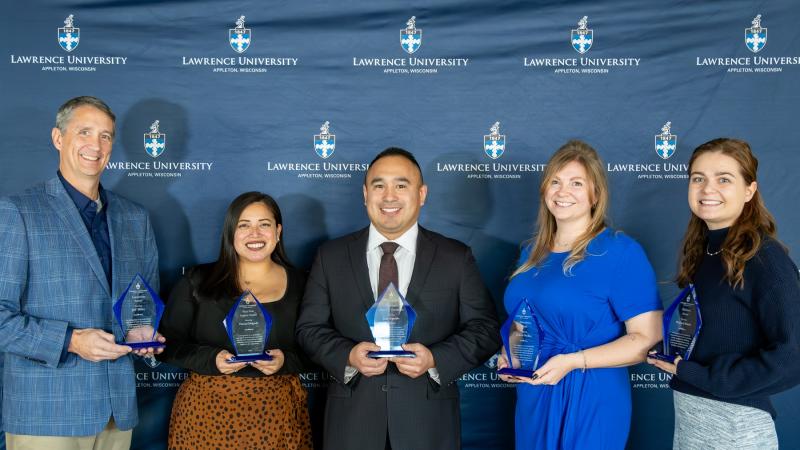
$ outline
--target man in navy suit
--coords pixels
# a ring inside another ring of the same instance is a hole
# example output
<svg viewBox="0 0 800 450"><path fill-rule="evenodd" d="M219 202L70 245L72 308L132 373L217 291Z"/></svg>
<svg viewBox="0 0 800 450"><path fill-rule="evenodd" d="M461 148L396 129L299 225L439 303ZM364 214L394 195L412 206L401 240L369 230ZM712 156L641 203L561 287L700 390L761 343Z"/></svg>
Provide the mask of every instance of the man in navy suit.
<svg viewBox="0 0 800 450"><path fill-rule="evenodd" d="M375 157L366 175L362 194L371 225L354 233L326 243L320 247L309 277L296 331L298 341L311 358L327 370L334 379L329 386L326 406L323 447L328 450L439 449L461 448L459 391L456 382L461 375L489 359L501 347L494 305L483 283L469 247L418 225L417 221L428 192L419 165L411 153L399 148L389 148ZM365 314L390 281L396 286L416 312L416 321L404 350L415 353L413 358L372 359L367 352L381 349L374 342Z"/></svg>
<svg viewBox="0 0 800 450"><path fill-rule="evenodd" d="M0 199L0 348L3 353L3 422L8 449L126 449L130 447L132 429L138 421L132 354L153 355L153 348L134 351L129 347L115 343L123 340L122 331L114 319L111 306L138 272L158 290L158 254L149 218L144 208L103 188L99 179L110 158L115 135L115 116L104 102L94 97L77 97L68 101L59 108L51 135L53 144L59 153L59 169L56 177L14 195Z"/></svg>

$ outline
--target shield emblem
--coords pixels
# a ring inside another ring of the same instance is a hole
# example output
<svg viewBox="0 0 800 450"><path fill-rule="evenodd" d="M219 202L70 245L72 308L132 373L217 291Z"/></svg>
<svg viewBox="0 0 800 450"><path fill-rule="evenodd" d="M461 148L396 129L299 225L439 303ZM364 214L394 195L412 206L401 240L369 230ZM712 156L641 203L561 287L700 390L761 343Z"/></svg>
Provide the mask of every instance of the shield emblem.
<svg viewBox="0 0 800 450"><path fill-rule="evenodd" d="M324 159L331 157L334 153L335 149L335 135L329 134L324 135L314 135L314 149L317 155Z"/></svg>
<svg viewBox="0 0 800 450"><path fill-rule="evenodd" d="M672 134L666 135L660 134L655 136L655 150L659 157L665 160L671 157L675 153L677 145L677 136Z"/></svg>
<svg viewBox="0 0 800 450"><path fill-rule="evenodd" d="M414 30L402 29L400 36L401 47L409 54L413 54L421 47L422 31L421 29L412 29Z"/></svg>
<svg viewBox="0 0 800 450"><path fill-rule="evenodd" d="M572 29L571 32L571 42L572 46L578 53L583 54L589 51L592 45L593 41L593 31L590 29L581 30L583 29Z"/></svg>
<svg viewBox="0 0 800 450"><path fill-rule="evenodd" d="M754 53L757 53L762 50L765 46L767 42L767 28L746 28L745 31L745 42L748 49Z"/></svg>
<svg viewBox="0 0 800 450"><path fill-rule="evenodd" d="M153 356L151 355L146 357L141 358L141 361L151 368L154 369L162 363Z"/></svg>
<svg viewBox="0 0 800 450"><path fill-rule="evenodd" d="M78 46L80 38L80 28L72 27L65 27L61 28L58 28L58 42L61 48L66 51L70 52Z"/></svg>
<svg viewBox="0 0 800 450"><path fill-rule="evenodd" d="M251 36L252 36L250 28L236 28L232 29L229 29L229 42L232 49L238 53L242 53L246 51L249 47L251 42Z"/></svg>
<svg viewBox="0 0 800 450"><path fill-rule="evenodd" d="M484 135L484 150L487 156L493 159L498 159L504 153L505 149L505 135Z"/></svg>
<svg viewBox="0 0 800 450"><path fill-rule="evenodd" d="M144 148L147 154L152 157L155 158L159 157L165 150L165 139L166 137L164 133L144 133Z"/></svg>

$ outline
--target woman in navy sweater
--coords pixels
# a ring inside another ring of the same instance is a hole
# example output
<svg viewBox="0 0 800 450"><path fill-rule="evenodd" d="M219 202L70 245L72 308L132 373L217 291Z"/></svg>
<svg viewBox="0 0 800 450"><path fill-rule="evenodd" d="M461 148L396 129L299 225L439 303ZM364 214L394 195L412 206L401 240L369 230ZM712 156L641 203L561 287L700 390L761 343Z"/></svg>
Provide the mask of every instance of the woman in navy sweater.
<svg viewBox="0 0 800 450"><path fill-rule="evenodd" d="M684 239L677 282L682 287L694 282L703 324L689 360L676 359L674 364L653 359L648 362L674 375L670 384L674 392L675 416L674 449L711 448L778 448L778 441L773 420L776 412L768 396L787 390L800 382L800 285L797 268L787 254L787 250L776 238L776 224L759 194L756 176L758 163L747 142L722 137L703 144L695 150L689 162L689 205L692 213Z"/></svg>

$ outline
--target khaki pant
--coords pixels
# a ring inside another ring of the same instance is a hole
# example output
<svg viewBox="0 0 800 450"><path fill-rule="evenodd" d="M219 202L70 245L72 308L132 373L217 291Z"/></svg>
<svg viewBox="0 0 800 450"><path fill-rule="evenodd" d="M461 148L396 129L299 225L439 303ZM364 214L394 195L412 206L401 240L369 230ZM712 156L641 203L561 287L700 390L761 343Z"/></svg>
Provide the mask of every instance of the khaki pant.
<svg viewBox="0 0 800 450"><path fill-rule="evenodd" d="M74 437L66 436L43 436L21 435L6 433L6 445L8 450L129 450L131 444L132 430L122 431L117 428L112 417L104 430L96 435Z"/></svg>

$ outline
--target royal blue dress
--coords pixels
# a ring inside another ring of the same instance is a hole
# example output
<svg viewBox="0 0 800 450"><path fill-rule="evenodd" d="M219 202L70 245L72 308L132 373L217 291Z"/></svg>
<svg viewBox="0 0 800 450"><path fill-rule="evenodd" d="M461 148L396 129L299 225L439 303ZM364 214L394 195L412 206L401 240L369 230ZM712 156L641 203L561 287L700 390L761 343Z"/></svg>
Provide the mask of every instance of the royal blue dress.
<svg viewBox="0 0 800 450"><path fill-rule="evenodd" d="M544 334L542 361L553 355L578 351L607 343L625 334L624 321L646 312L661 309L654 272L641 246L627 235L607 229L589 243L586 259L573 266L570 276L563 273L562 264L569 253L551 253L539 267L513 277L505 291L504 302L506 310L511 315L523 297L527 298L535 310ZM518 384L515 421L516 449L566 449L624 449L630 428L631 406L631 391L627 368L598 368L585 371L573 370L554 386ZM530 249L525 248L519 262L527 260Z"/></svg>

